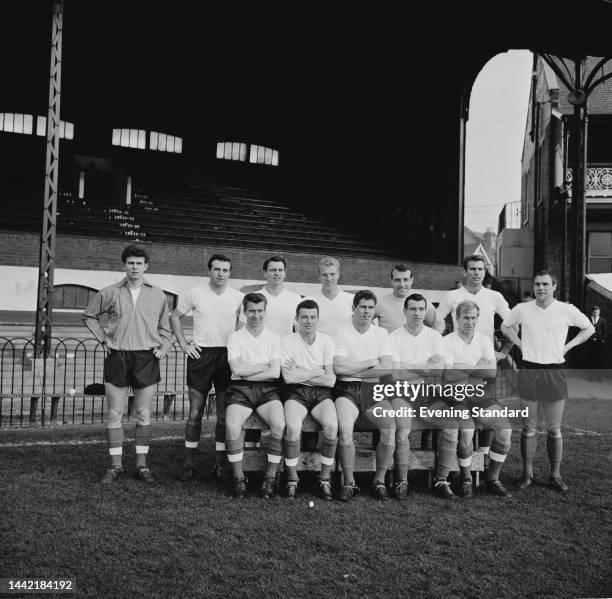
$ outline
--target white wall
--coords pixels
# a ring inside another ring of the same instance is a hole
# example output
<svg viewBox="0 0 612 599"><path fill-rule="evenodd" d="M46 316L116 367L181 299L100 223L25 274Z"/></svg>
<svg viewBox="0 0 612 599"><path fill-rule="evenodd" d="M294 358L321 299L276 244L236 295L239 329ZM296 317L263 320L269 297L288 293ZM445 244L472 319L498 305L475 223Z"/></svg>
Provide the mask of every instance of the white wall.
<svg viewBox="0 0 612 599"><path fill-rule="evenodd" d="M0 310L27 311L36 311L37 291L38 269L33 267L0 266ZM56 269L54 273L54 285L76 284L98 289L119 281L124 277L123 273L110 271L97 271L66 269ZM180 276L161 274L147 274L146 279L166 291L179 295L185 291L208 280L206 277ZM314 293L319 291L321 285L314 283L287 282L287 288L303 295ZM263 285L266 281L258 280L230 279L230 286L239 289L247 285ZM444 295L444 290L413 290L421 293L429 300L439 302ZM378 295L389 293L388 289L377 287L369 287ZM361 287L344 287L349 291L355 291Z"/></svg>

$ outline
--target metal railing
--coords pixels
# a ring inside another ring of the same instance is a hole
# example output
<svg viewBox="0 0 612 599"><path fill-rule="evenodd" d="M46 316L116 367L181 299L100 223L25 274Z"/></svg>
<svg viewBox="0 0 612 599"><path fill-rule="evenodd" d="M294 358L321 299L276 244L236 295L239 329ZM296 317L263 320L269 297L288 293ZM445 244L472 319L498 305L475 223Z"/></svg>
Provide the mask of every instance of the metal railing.
<svg viewBox="0 0 612 599"><path fill-rule="evenodd" d="M608 167L586 167L585 186L585 192L587 197L600 197L607 198L612 197L612 168ZM568 168L566 172L566 181L569 197L571 197L573 176L572 169Z"/></svg>
<svg viewBox="0 0 612 599"><path fill-rule="evenodd" d="M53 338L49 358L35 357L34 339L0 337L0 427L28 426L34 424L85 424L105 421L107 408L103 385L104 347L95 339ZM188 401L185 371L186 357L175 343L160 364L161 380L157 386L151 413L152 419L185 419L188 413ZM133 410L133 398L129 396L127 418L131 418Z"/></svg>
<svg viewBox="0 0 612 599"><path fill-rule="evenodd" d="M520 229L522 225L522 204L519 200L515 202L510 202L505 204L498 217L498 234L505 229Z"/></svg>
<svg viewBox="0 0 612 599"><path fill-rule="evenodd" d="M36 425L79 424L103 423L107 416L107 405L103 385L104 347L96 339L52 338L51 350L48 359L35 357L34 339L0 337L0 427L24 427ZM186 376L186 357L176 342L160 364L161 380L157 386L151 412L152 420L183 420L187 418L189 405ZM516 385L516 371L499 367L495 391L498 398L513 397ZM210 393L206 408L206 414L209 418L214 411L214 393ZM129 421L133 414L133 397L129 396L126 417Z"/></svg>

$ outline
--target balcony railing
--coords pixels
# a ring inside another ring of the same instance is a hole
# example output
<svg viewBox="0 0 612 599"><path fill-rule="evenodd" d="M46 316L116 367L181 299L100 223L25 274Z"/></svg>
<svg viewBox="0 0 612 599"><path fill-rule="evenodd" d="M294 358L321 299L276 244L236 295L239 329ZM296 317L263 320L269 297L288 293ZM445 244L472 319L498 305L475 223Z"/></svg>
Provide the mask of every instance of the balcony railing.
<svg viewBox="0 0 612 599"><path fill-rule="evenodd" d="M612 198L612 167L588 167L586 171L585 186L587 198ZM566 183L570 197L572 192L571 186L573 178L572 169L567 169Z"/></svg>
<svg viewBox="0 0 612 599"><path fill-rule="evenodd" d="M521 214L522 216L522 209L520 200L515 202L510 202L505 204L500 213L498 219L498 234L505 229L520 229L522 225Z"/></svg>

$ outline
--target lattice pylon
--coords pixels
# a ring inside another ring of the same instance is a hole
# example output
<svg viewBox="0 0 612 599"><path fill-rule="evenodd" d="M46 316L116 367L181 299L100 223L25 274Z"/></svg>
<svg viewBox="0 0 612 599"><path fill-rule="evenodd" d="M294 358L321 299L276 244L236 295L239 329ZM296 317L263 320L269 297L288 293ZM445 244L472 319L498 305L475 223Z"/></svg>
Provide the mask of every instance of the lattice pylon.
<svg viewBox="0 0 612 599"><path fill-rule="evenodd" d="M48 114L47 123L47 142L45 176L43 203L43 218L41 234L38 291L35 343L36 356L48 356L50 350L52 331L52 308L55 255L57 202L58 186L60 118L62 36L63 20L63 0L53 0L52 34Z"/></svg>

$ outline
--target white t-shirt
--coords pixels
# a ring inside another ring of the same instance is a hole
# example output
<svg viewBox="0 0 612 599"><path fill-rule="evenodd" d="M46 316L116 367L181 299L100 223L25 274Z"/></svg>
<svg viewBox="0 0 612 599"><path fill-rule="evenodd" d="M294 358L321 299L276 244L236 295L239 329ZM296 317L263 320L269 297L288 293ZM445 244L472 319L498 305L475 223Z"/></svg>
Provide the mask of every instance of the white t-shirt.
<svg viewBox="0 0 612 599"><path fill-rule="evenodd" d="M296 333L285 335L281 340L281 349L280 354L283 361L291 357L295 360L297 367L306 370L310 370L323 367L333 363L335 346L333 340L327 335L323 333L317 332L313 344L307 344L297 331Z"/></svg>
<svg viewBox="0 0 612 599"><path fill-rule="evenodd" d="M540 308L535 301L521 303L516 305L504 320L504 326L512 327L517 325L521 325L522 354L525 361L541 364L560 364L566 362L562 352L566 342L569 326L575 326L581 329L589 327L590 323L589 319L573 305L554 300L547 308Z"/></svg>
<svg viewBox="0 0 612 599"><path fill-rule="evenodd" d="M475 332L471 341L468 345L459 335L456 331L443 338L445 349L445 367L450 368L455 365L462 364L469 366L474 366L482 359L491 360L495 360L495 353L492 339L481 333ZM466 380L462 381L461 384L477 384L482 382L482 378L471 376Z"/></svg>
<svg viewBox="0 0 612 599"><path fill-rule="evenodd" d="M128 286L129 289L132 297L133 306L135 306L138 298L140 294L142 287L140 286L136 288L132 288Z"/></svg>
<svg viewBox="0 0 612 599"><path fill-rule="evenodd" d="M351 323L342 327L335 340L335 356L346 358L348 360L357 362L381 357L390 355L386 347L385 341L388 336L387 330L372 324L365 333L360 333L351 322ZM342 375L337 378L347 381L358 381L362 378Z"/></svg>
<svg viewBox="0 0 612 599"><path fill-rule="evenodd" d="M393 362L400 362L412 365L422 365L426 363L432 355L438 355L444 357L444 348L442 335L430 328L424 326L418 335L413 335L407 331L405 327L401 327L390 333L385 343L386 354L392 356Z"/></svg>
<svg viewBox="0 0 612 599"><path fill-rule="evenodd" d="M319 309L319 316L318 331L326 334L330 336L334 339L345 324L352 324L352 313L353 294L341 290L334 299L330 300L321 293L309 296L304 299L311 299L317 302Z"/></svg>
<svg viewBox="0 0 612 599"><path fill-rule="evenodd" d="M230 334L227 341L228 361L239 359L244 365L264 364L268 364L273 360L280 360L280 337L275 333L264 328L258 336L253 336L246 327ZM238 380L241 378L232 374L232 380Z"/></svg>
<svg viewBox="0 0 612 599"><path fill-rule="evenodd" d="M462 339L456 331L442 338L445 349L445 359L446 365L451 366L455 364L463 364L471 366L475 366L481 359L492 360L496 359L492 340L483 334L475 332L474 336L469 344Z"/></svg>
<svg viewBox="0 0 612 599"><path fill-rule="evenodd" d="M496 312L503 319L505 319L510 310L507 302L500 292L483 287L475 294L471 293L464 287L448 291L445 299L441 304L438 310L439 315L444 319L450 312L452 317L454 331L457 330L456 317L456 308L462 301L474 301L479 307L479 316L475 331L483 334L493 340L495 330L494 327L494 316Z"/></svg>
<svg viewBox="0 0 612 599"><path fill-rule="evenodd" d="M404 306L405 298L398 298L392 292L379 298L378 302L375 309L375 315L378 319L378 324L390 333L406 324L406 317L404 313ZM440 333L444 332L445 326L444 319L440 318L434 306L429 302L427 302L424 324Z"/></svg>
<svg viewBox="0 0 612 599"><path fill-rule="evenodd" d="M296 307L302 300L300 295L284 288L278 296L274 296L267 291L264 286L259 292L267 298L267 305L264 323L266 328L281 336L293 332L293 326L296 315Z"/></svg>
<svg viewBox="0 0 612 599"><path fill-rule="evenodd" d="M242 310L242 303L243 293L229 286L220 294L215 293L207 283L189 290L181 297L177 307L180 312L186 315L191 311L193 315L194 333L194 342L201 347L226 347L229 334L235 331L237 314Z"/></svg>

